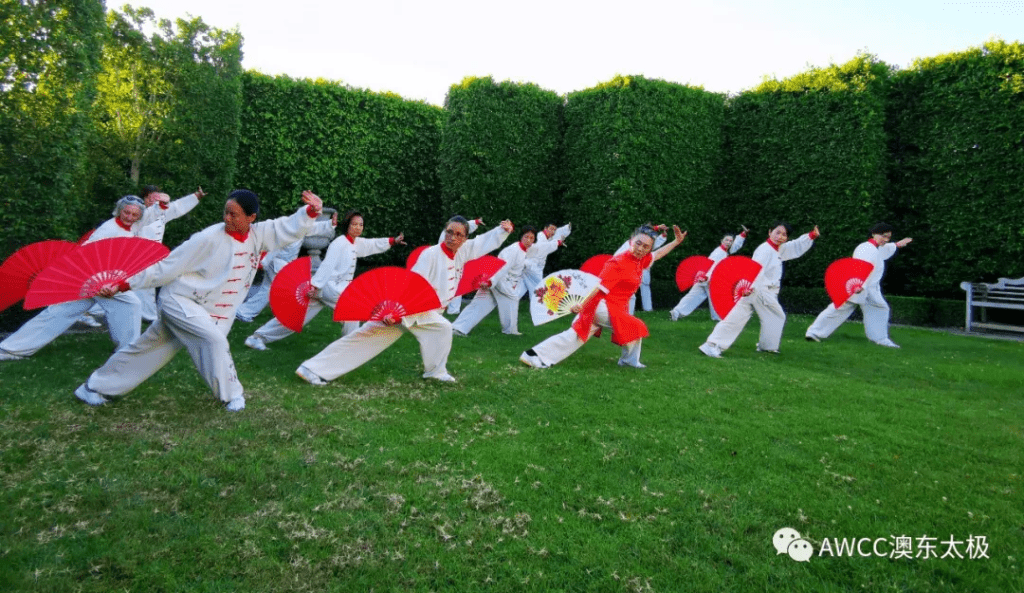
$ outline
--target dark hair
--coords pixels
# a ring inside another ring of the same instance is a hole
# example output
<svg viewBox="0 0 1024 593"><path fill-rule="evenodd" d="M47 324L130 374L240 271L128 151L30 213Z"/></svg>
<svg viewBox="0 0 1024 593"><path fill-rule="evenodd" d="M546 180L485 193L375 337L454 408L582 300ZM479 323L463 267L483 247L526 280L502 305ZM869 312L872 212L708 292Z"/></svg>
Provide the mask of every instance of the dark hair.
<svg viewBox="0 0 1024 593"><path fill-rule="evenodd" d="M889 233L893 232L893 227L889 224L883 222L879 222L873 226L869 229L869 235L872 236L876 234L884 235L885 233Z"/></svg>
<svg viewBox="0 0 1024 593"><path fill-rule="evenodd" d="M365 219L365 218L361 212L355 210L347 211L341 220L339 225L343 230L343 234L348 234L349 225L351 224L351 220L356 216L358 216Z"/></svg>
<svg viewBox="0 0 1024 593"><path fill-rule="evenodd" d="M724 233L722 237L720 241L720 242L726 238L727 237L732 238L734 241L737 234L731 233Z"/></svg>
<svg viewBox="0 0 1024 593"><path fill-rule="evenodd" d="M448 220L445 226L445 228L452 223L457 223L463 225L467 236L468 236L469 232L469 224L468 220L464 217L459 215L455 215Z"/></svg>
<svg viewBox="0 0 1024 593"><path fill-rule="evenodd" d="M161 191L159 187L154 185L144 185L139 196L144 200L148 194Z"/></svg>
<svg viewBox="0 0 1024 593"><path fill-rule="evenodd" d="M792 234L792 229L791 225L787 222L783 221L775 221L769 228L769 233L777 227L781 226L786 230L787 236Z"/></svg>
<svg viewBox="0 0 1024 593"><path fill-rule="evenodd" d="M519 235L520 239L527 233L533 233L536 240L537 233L537 229L532 225L525 225L520 231Z"/></svg>
<svg viewBox="0 0 1024 593"><path fill-rule="evenodd" d="M247 189L235 189L229 195L229 199L236 201L247 216L259 213L259 199L257 194Z"/></svg>
<svg viewBox="0 0 1024 593"><path fill-rule="evenodd" d="M641 234L645 235L649 237L653 240L656 240L660 235L659 231L657 231L654 227L650 226L650 223L645 223L645 224L636 229L632 236L634 237Z"/></svg>

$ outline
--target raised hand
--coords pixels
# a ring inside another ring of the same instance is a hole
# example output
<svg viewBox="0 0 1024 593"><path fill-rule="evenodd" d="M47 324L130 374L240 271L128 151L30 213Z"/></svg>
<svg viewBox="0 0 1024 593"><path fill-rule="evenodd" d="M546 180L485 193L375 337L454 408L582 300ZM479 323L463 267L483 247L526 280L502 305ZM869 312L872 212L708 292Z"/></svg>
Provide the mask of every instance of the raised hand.
<svg viewBox="0 0 1024 593"><path fill-rule="evenodd" d="M309 190L305 190L302 194L302 201L306 204L313 208L313 209L317 215L322 211L323 203L320 197Z"/></svg>
<svg viewBox="0 0 1024 593"><path fill-rule="evenodd" d="M406 243L404 240L404 233L400 233L394 240L395 244L406 245Z"/></svg>
<svg viewBox="0 0 1024 593"><path fill-rule="evenodd" d="M501 221L500 225L502 229L509 233L511 233L514 227L510 220L506 220Z"/></svg>

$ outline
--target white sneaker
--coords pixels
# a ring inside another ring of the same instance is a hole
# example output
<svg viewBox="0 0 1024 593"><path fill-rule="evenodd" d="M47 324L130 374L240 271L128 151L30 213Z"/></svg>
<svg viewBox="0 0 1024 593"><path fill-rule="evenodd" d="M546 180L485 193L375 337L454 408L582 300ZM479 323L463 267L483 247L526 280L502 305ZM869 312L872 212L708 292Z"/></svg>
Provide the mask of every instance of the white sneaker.
<svg viewBox="0 0 1024 593"><path fill-rule="evenodd" d="M901 347L892 341L892 340L887 338L887 339L876 343L879 345L886 347L899 349Z"/></svg>
<svg viewBox="0 0 1024 593"><path fill-rule="evenodd" d="M268 349L264 341L258 335L254 334L246 338L244 345L250 348L260 351L264 351L268 350Z"/></svg>
<svg viewBox="0 0 1024 593"><path fill-rule="evenodd" d="M811 334L806 334L805 336L805 340L810 341L816 342L820 342L821 340L820 338Z"/></svg>
<svg viewBox="0 0 1024 593"><path fill-rule="evenodd" d="M235 319L247 323L251 323L253 320L253 318L248 318L236 313Z"/></svg>
<svg viewBox="0 0 1024 593"><path fill-rule="evenodd" d="M428 377L426 378L446 383L457 383L457 379L447 373L439 376Z"/></svg>
<svg viewBox="0 0 1024 593"><path fill-rule="evenodd" d="M526 354L525 350L519 358L520 362L530 367L540 369L544 369L550 366L542 361L539 356Z"/></svg>
<svg viewBox="0 0 1024 593"><path fill-rule="evenodd" d="M675 310L671 310L670 313L670 320L672 321L676 321L679 319L679 315Z"/></svg>
<svg viewBox="0 0 1024 593"><path fill-rule="evenodd" d="M13 354L4 350L0 350L0 361L14 361L23 360L28 357Z"/></svg>
<svg viewBox="0 0 1024 593"><path fill-rule="evenodd" d="M503 331L502 333L506 335L511 335L518 336L522 335L522 333L518 331L506 332Z"/></svg>
<svg viewBox="0 0 1024 593"><path fill-rule="evenodd" d="M107 400L101 395L87 388L86 384L83 383L76 389L74 393L77 398L86 403L93 406L101 405L107 403Z"/></svg>
<svg viewBox="0 0 1024 593"><path fill-rule="evenodd" d="M759 352L763 352L775 354L779 354L779 350L772 350L764 348L763 348L758 344L756 347L756 351Z"/></svg>
<svg viewBox="0 0 1024 593"><path fill-rule="evenodd" d="M699 345L699 350L706 355L713 358L721 358L721 350L716 346L710 343L706 342L700 346Z"/></svg>
<svg viewBox="0 0 1024 593"><path fill-rule="evenodd" d="M226 409L233 412L241 410L245 408L245 399L242 395L229 401L226 405Z"/></svg>
<svg viewBox="0 0 1024 593"><path fill-rule="evenodd" d="M104 325L98 321L89 314L82 314L77 321L81 324L93 328L100 328Z"/></svg>
<svg viewBox="0 0 1024 593"><path fill-rule="evenodd" d="M631 364L626 362L622 360L619 360L618 363L619 366L629 366L634 368L641 369L646 368L646 365L645 365L641 363Z"/></svg>
<svg viewBox="0 0 1024 593"><path fill-rule="evenodd" d="M323 379L305 367L301 366L295 370L296 375L305 381L316 386L323 386L328 383Z"/></svg>
<svg viewBox="0 0 1024 593"><path fill-rule="evenodd" d="M455 329L453 329L453 336L462 337L467 337L467 334L462 332L462 331Z"/></svg>

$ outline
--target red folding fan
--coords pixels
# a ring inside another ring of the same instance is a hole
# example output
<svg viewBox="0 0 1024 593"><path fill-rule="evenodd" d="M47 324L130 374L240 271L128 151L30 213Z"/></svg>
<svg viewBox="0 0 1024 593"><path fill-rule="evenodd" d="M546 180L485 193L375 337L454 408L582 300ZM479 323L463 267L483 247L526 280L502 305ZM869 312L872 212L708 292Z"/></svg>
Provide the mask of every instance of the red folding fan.
<svg viewBox="0 0 1024 593"><path fill-rule="evenodd" d="M842 306L850 296L858 290L872 271L874 266L869 262L851 257L839 259L830 264L825 273L825 283L827 291L836 308Z"/></svg>
<svg viewBox="0 0 1024 593"><path fill-rule="evenodd" d="M374 269L361 274L352 281L341 295L336 305L333 318L336 321L381 321L387 316L396 322L405 316L441 308L441 304L435 291L428 281L420 275L400 267L388 266Z"/></svg>
<svg viewBox="0 0 1024 593"><path fill-rule="evenodd" d="M465 263L463 274L456 290L455 296L460 296L472 291L477 290L483 283L488 281L505 265L506 261L490 255L485 255Z"/></svg>
<svg viewBox="0 0 1024 593"><path fill-rule="evenodd" d="M599 276L605 264L613 256L606 254L599 254L592 257L585 261L580 268L581 271L591 274L595 276Z"/></svg>
<svg viewBox="0 0 1024 593"><path fill-rule="evenodd" d="M302 257L294 260L283 267L274 278L270 291L270 303L273 314L278 321L287 328L295 332L302 332L305 318L310 300L308 294L310 290L312 277L310 257Z"/></svg>
<svg viewBox="0 0 1024 593"><path fill-rule="evenodd" d="M30 244L18 250L0 265L0 312L24 298L32 281L38 274L52 263L77 248L77 244L69 241L49 240Z"/></svg>
<svg viewBox="0 0 1024 593"><path fill-rule="evenodd" d="M406 269L411 270L417 261L422 252L430 246L428 245L423 245L416 248L411 252L407 258Z"/></svg>
<svg viewBox="0 0 1024 593"><path fill-rule="evenodd" d="M759 264L746 256L730 256L721 261L715 269L710 281L710 299L715 312L724 319L747 289L752 288L754 280L763 267Z"/></svg>
<svg viewBox="0 0 1024 593"><path fill-rule="evenodd" d="M118 284L166 257L170 252L168 248L156 241L134 237L119 237L100 240L77 247L42 271L32 282L25 298L25 308L30 309L97 296L100 289L109 284Z"/></svg>
<svg viewBox="0 0 1024 593"><path fill-rule="evenodd" d="M713 265L714 262L709 258L705 256L694 255L681 261L677 268L675 277L677 286L682 293L688 290L696 283L707 279L707 273Z"/></svg>

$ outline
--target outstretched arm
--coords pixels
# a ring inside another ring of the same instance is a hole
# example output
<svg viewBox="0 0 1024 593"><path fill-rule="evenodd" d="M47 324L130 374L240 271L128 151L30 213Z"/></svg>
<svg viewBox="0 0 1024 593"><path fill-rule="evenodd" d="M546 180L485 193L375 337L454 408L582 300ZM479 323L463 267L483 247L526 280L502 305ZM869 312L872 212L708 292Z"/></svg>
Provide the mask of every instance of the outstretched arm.
<svg viewBox="0 0 1024 593"><path fill-rule="evenodd" d="M687 234L687 232L682 231L678 225L673 225L674 239L673 241L666 244L652 253L653 261L657 261L672 251L677 246L683 242Z"/></svg>

